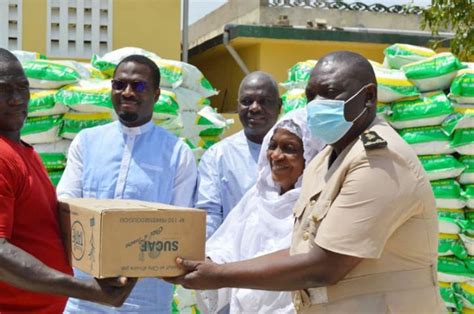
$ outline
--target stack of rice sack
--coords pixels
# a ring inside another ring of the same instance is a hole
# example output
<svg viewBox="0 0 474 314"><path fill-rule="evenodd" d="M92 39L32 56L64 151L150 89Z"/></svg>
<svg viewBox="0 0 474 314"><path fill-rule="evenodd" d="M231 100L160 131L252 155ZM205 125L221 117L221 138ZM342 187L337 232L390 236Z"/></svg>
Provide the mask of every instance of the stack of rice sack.
<svg viewBox="0 0 474 314"><path fill-rule="evenodd" d="M473 76L457 58L449 53L436 54L433 50L410 45L396 44L386 48L384 65L390 67L390 71L399 71L400 78L403 74L407 79L400 86L399 92L404 94L404 98L394 99L378 94L385 101L390 102L390 106L386 113L386 119L414 149L429 177L436 200L439 220L438 275L441 294L446 306L453 311L460 311L464 309L474 309L474 184L474 136L474 117L471 112L473 103Z"/></svg>
<svg viewBox="0 0 474 314"><path fill-rule="evenodd" d="M198 161L204 151L219 140L225 129L232 122L226 120L211 107L209 97L217 94L217 92L199 70L194 66L183 62L164 59L150 52L136 48L122 48L106 54L102 57L94 56L91 61L93 66L107 76L112 76L116 66L122 59L131 54L141 54L150 58L160 67L161 79L161 95L155 106L153 119L156 124L179 136L192 148Z"/></svg>
<svg viewBox="0 0 474 314"><path fill-rule="evenodd" d="M47 170L53 184L57 184L65 166L66 158L66 154L69 142L63 141L60 135L63 122L63 117L69 110L66 106L59 104L55 101L55 95L58 89L65 85L79 80L80 76L74 68L72 64L47 60L45 57L37 53L22 51L12 51L21 62L30 84L31 92L28 110L28 117L21 132L22 139L26 142L35 146Z"/></svg>
<svg viewBox="0 0 474 314"><path fill-rule="evenodd" d="M301 108L306 106L307 101L305 93L305 88L310 77L310 75L316 64L318 60L308 60L304 61L298 62L294 65L288 70L288 77L286 81L279 84L287 90L282 96L282 114L285 114L295 109Z"/></svg>

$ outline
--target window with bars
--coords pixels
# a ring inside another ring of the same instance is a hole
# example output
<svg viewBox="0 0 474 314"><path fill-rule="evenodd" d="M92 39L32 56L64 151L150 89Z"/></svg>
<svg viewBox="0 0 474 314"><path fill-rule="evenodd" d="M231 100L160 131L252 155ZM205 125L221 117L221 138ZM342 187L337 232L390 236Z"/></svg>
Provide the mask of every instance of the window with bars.
<svg viewBox="0 0 474 314"><path fill-rule="evenodd" d="M22 48L22 0L4 0L0 2L0 46L12 50L18 50Z"/></svg>
<svg viewBox="0 0 474 314"><path fill-rule="evenodd" d="M93 54L97 54L101 55L112 49L112 8L113 0L48 0L47 19L48 19L47 34L47 52L48 56L56 57L81 58L90 58Z"/></svg>

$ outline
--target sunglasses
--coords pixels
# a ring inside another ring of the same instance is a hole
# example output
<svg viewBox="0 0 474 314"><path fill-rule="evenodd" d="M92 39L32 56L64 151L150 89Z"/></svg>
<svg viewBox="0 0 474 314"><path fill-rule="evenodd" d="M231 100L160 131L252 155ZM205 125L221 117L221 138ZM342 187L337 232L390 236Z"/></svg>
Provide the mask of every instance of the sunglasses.
<svg viewBox="0 0 474 314"><path fill-rule="evenodd" d="M137 81L127 82L119 80L113 80L111 81L112 85L112 89L118 91L122 91L126 89L128 85L130 85L133 91L140 93L144 91L146 87L146 82L141 81Z"/></svg>

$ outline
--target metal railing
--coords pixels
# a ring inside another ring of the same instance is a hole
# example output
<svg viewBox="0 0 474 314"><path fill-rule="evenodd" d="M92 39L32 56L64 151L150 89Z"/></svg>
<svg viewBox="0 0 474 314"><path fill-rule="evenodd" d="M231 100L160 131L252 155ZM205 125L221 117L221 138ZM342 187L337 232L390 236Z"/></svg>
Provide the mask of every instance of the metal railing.
<svg viewBox="0 0 474 314"><path fill-rule="evenodd" d="M420 15L423 11L422 7L410 5L398 5L386 6L380 3L370 4L370 5L360 2L347 3L343 1L306 0L267 0L261 2L265 4L269 7L306 8L329 9L347 11L363 11L379 13L408 14Z"/></svg>

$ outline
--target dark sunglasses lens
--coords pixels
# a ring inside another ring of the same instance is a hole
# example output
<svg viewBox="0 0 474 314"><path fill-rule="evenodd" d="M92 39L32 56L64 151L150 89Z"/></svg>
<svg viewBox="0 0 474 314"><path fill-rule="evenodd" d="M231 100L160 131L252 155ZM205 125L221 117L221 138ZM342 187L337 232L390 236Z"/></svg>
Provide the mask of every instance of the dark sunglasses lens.
<svg viewBox="0 0 474 314"><path fill-rule="evenodd" d="M123 90L125 89L127 84L126 83L122 81L112 80L112 89L117 90Z"/></svg>
<svg viewBox="0 0 474 314"><path fill-rule="evenodd" d="M143 92L145 90L146 84L147 83L139 81L137 82L133 82L132 85L134 91L139 92Z"/></svg>

